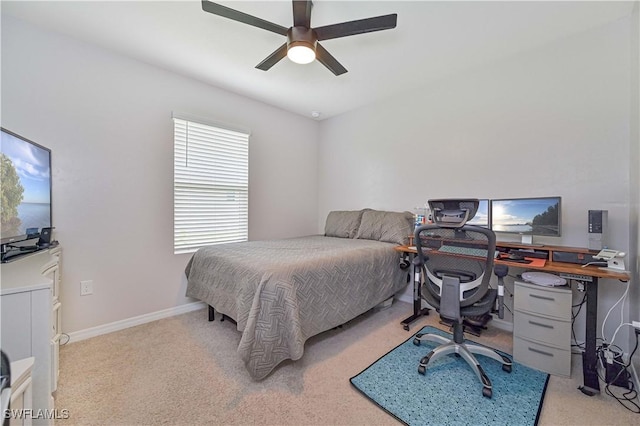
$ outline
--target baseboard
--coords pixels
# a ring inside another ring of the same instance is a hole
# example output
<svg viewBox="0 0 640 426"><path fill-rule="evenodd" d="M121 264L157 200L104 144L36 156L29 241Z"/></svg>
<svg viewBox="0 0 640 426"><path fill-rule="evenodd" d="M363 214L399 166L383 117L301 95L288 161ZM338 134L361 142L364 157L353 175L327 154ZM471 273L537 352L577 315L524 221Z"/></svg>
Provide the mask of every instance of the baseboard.
<svg viewBox="0 0 640 426"><path fill-rule="evenodd" d="M513 332L513 323L496 317L493 317L493 319L488 323L498 328L509 332Z"/></svg>
<svg viewBox="0 0 640 426"><path fill-rule="evenodd" d="M411 294L402 293L398 298L399 301L405 302L413 304L413 296L412 292Z"/></svg>
<svg viewBox="0 0 640 426"><path fill-rule="evenodd" d="M193 302L162 310L102 325L74 332L68 333L69 339L68 343L72 343L101 335L110 333L157 320L205 308L207 305L203 302Z"/></svg>

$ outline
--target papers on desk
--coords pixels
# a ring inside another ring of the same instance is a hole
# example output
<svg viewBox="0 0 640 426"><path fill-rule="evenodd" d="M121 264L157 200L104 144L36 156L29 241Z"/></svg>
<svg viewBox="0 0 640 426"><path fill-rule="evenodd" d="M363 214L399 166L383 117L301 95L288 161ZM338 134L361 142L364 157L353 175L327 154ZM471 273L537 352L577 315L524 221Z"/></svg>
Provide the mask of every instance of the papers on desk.
<svg viewBox="0 0 640 426"><path fill-rule="evenodd" d="M544 272L526 272L522 274L522 278L527 282L538 285L551 287L560 286L566 285L567 280L557 275Z"/></svg>

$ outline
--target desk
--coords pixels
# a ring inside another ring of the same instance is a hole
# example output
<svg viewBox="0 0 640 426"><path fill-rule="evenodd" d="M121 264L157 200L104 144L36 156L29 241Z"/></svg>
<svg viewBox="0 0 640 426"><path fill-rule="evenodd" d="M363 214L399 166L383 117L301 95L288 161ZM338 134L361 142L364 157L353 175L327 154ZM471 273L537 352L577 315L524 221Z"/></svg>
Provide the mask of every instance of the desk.
<svg viewBox="0 0 640 426"><path fill-rule="evenodd" d="M582 355L583 359L583 386L579 389L585 394L591 396L599 393L600 389L597 371L597 354L596 349L598 280L602 278L615 279L626 282L630 279L629 273L602 269L595 266L583 267L579 264L570 263L547 260L543 267L503 260L495 260L495 264L503 264L511 267L524 269L539 270L558 274L564 278L579 281L585 284L586 292L585 350ZM533 249L548 252L548 259L554 259L554 252L586 254L596 254L597 252L583 248L556 246L528 246L517 243L503 242L497 242L496 246L497 250L505 252L511 249ZM421 290L415 284L414 278L416 271L412 270L412 281L414 285L414 314L401 323L405 329L409 331L409 324L425 313L421 306ZM412 256L417 253L415 247L405 246L400 246L395 249L404 255Z"/></svg>

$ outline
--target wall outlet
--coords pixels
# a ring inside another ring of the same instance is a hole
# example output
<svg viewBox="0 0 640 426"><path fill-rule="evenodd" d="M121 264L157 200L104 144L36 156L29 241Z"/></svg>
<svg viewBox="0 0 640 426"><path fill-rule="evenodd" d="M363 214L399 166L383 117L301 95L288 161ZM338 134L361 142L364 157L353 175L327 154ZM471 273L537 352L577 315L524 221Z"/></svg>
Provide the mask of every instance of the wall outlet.
<svg viewBox="0 0 640 426"><path fill-rule="evenodd" d="M93 294L93 281L91 280L80 281L81 286L80 287L80 295L82 296L89 295Z"/></svg>

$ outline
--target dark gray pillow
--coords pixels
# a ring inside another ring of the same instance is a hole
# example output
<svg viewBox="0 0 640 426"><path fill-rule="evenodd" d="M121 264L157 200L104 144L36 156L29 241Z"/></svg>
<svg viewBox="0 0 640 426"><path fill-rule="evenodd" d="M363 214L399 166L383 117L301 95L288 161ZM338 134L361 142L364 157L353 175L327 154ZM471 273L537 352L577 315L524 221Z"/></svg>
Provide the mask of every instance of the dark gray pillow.
<svg viewBox="0 0 640 426"><path fill-rule="evenodd" d="M395 212L368 210L363 213L361 221L356 237L360 239L368 239L394 243L402 245L408 244L409 235L413 234L414 218L412 212Z"/></svg>
<svg viewBox="0 0 640 426"><path fill-rule="evenodd" d="M325 236L331 237L350 238L354 238L359 228L363 212L363 210L359 210L357 211L331 211L327 217L325 227Z"/></svg>

